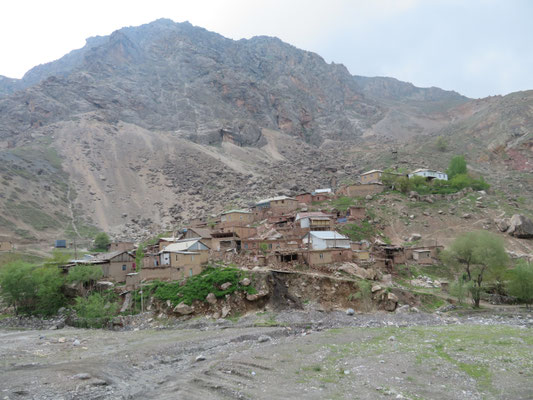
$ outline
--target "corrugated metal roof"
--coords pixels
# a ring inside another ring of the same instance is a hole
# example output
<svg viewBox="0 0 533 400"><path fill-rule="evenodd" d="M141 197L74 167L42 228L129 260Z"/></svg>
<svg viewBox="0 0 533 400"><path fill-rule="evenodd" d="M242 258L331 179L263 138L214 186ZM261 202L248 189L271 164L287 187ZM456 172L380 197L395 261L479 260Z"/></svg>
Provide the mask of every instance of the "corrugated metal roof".
<svg viewBox="0 0 533 400"><path fill-rule="evenodd" d="M344 239L349 240L349 238L335 231L311 231L310 234L320 239L327 240L340 240Z"/></svg>
<svg viewBox="0 0 533 400"><path fill-rule="evenodd" d="M251 212L246 210L233 209L233 210L226 211L221 214L222 215L233 213L250 214L251 214Z"/></svg>
<svg viewBox="0 0 533 400"><path fill-rule="evenodd" d="M261 204L273 201L286 200L295 200L294 198L286 196L282 195L284 196L280 196L264 199L259 201L255 204Z"/></svg>
<svg viewBox="0 0 533 400"><path fill-rule="evenodd" d="M330 188L326 188L322 189L317 189L312 193L332 193L332 189Z"/></svg>
<svg viewBox="0 0 533 400"><path fill-rule="evenodd" d="M301 212L296 215L295 221L297 221L304 218L313 217L322 217L331 218L331 216L322 212L318 211L314 212Z"/></svg>
<svg viewBox="0 0 533 400"><path fill-rule="evenodd" d="M362 173L361 174L361 175L365 175L377 172L381 172L381 173L384 171L380 170L372 170Z"/></svg>
<svg viewBox="0 0 533 400"><path fill-rule="evenodd" d="M201 241L201 238L193 238L189 239L185 239L177 241L165 247L162 251L163 252L179 252L188 251L189 248L198 242Z"/></svg>

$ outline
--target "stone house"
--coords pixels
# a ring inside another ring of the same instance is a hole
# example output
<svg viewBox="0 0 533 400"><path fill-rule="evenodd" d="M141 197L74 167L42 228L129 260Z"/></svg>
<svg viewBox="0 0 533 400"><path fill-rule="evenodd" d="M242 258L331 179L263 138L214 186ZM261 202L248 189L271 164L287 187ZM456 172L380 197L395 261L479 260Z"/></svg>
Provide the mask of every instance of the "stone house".
<svg viewBox="0 0 533 400"><path fill-rule="evenodd" d="M350 249L340 248L329 248L327 249L306 251L302 253L303 256L308 265L314 266L321 265L326 265L338 262L351 261L352 259L352 252Z"/></svg>
<svg viewBox="0 0 533 400"><path fill-rule="evenodd" d="M300 203L303 203L309 205L312 203L312 194L308 192L304 193L302 193L296 196L295 195L295 199Z"/></svg>
<svg viewBox="0 0 533 400"><path fill-rule="evenodd" d="M333 219L330 215L319 212L301 212L296 215L295 220L297 226L301 229L315 231L330 231L334 228L334 223Z"/></svg>
<svg viewBox="0 0 533 400"><path fill-rule="evenodd" d="M366 218L366 209L365 207L357 206L350 206L347 210L347 216L348 220L353 221L358 221L362 220Z"/></svg>
<svg viewBox="0 0 533 400"><path fill-rule="evenodd" d="M340 189L338 193L348 197L364 197L368 195L374 195L382 192L385 190L385 186L380 183L370 183L366 184L357 184L353 185L345 186Z"/></svg>
<svg viewBox="0 0 533 400"><path fill-rule="evenodd" d="M161 253L161 267L171 267L168 271L169 275L168 279L175 280L199 274L203 271L203 265L207 264L207 252L195 251L166 250L173 245L171 245ZM147 274L156 274L157 267L152 271L147 271Z"/></svg>
<svg viewBox="0 0 533 400"><path fill-rule="evenodd" d="M417 250L413 250L413 259L419 264L423 264L430 265L434 263L433 259L431 256L431 250L427 249L419 249Z"/></svg>

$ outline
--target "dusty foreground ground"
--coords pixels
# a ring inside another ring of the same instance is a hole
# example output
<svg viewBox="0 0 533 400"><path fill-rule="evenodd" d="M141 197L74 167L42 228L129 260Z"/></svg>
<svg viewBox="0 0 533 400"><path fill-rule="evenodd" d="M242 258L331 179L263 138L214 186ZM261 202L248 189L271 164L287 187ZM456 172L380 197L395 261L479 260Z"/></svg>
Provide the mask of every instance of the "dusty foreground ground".
<svg viewBox="0 0 533 400"><path fill-rule="evenodd" d="M348 316L339 312L331 313L288 311L276 314L262 313L243 318L238 322L197 319L169 328L161 327L120 332L66 328L58 330L36 331L0 330L0 398L9 399L372 399L533 399L533 314L492 314L461 316L418 314L375 314Z"/></svg>

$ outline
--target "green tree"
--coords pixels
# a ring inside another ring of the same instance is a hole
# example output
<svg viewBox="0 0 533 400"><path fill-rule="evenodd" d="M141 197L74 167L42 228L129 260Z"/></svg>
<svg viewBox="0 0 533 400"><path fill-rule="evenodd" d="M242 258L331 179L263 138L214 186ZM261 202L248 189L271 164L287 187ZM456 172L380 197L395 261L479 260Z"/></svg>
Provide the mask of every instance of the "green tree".
<svg viewBox="0 0 533 400"><path fill-rule="evenodd" d="M449 180L450 179L456 176L456 175L467 174L467 164L465 159L463 155L458 155L453 157L450 161L449 166L447 172Z"/></svg>
<svg viewBox="0 0 533 400"><path fill-rule="evenodd" d="M1 271L0 276L0 293L7 304L14 307L16 314L34 314L48 316L55 314L59 308L65 304L65 299L62 290L64 279L58 268L54 267L39 267L18 261L6 265Z"/></svg>
<svg viewBox="0 0 533 400"><path fill-rule="evenodd" d="M527 308L533 303L533 265L524 260L520 260L511 272L511 278L508 287L508 293L513 296L517 297L521 302L525 303Z"/></svg>
<svg viewBox="0 0 533 400"><path fill-rule="evenodd" d="M78 316L84 320L82 326L91 327L102 327L116 315L120 307L118 303L113 301L113 299L108 296L104 296L98 293L94 293L86 298L82 297L77 297L75 300L75 304L73 308L76 310Z"/></svg>
<svg viewBox="0 0 533 400"><path fill-rule="evenodd" d="M437 139L435 144L438 150L443 152L447 150L448 146L447 140L443 138L445 137L439 136Z"/></svg>
<svg viewBox="0 0 533 400"><path fill-rule="evenodd" d="M413 188L413 184L411 180L407 177L405 176L404 176L397 178L395 186L397 190L405 194L409 193Z"/></svg>
<svg viewBox="0 0 533 400"><path fill-rule="evenodd" d="M446 264L461 268L465 274L465 281L470 283L469 289L475 307L479 308L480 301L484 286L484 279L507 265L509 260L503 244L503 241L497 236L485 231L476 231L463 234L457 237L450 247L442 253L441 257Z"/></svg>
<svg viewBox="0 0 533 400"><path fill-rule="evenodd" d="M56 268L60 266L68 263L71 257L71 255L62 251L58 249L54 249L52 253L52 256L46 259L45 258L44 265L46 267L56 267Z"/></svg>
<svg viewBox="0 0 533 400"><path fill-rule="evenodd" d="M96 251L107 251L110 245L110 239L108 235L104 232L103 232L96 235L93 244L93 250Z"/></svg>

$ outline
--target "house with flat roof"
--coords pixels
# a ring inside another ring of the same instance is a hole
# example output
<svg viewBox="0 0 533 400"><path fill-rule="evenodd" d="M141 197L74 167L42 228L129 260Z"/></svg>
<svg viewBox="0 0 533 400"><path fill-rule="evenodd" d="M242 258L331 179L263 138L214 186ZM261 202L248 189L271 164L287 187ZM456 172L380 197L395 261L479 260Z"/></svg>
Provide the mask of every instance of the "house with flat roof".
<svg viewBox="0 0 533 400"><path fill-rule="evenodd" d="M310 231L302 238L302 242L303 246L310 248L312 250L320 250L332 248L344 248L351 249L350 243L350 239L346 236L339 233L335 231Z"/></svg>

